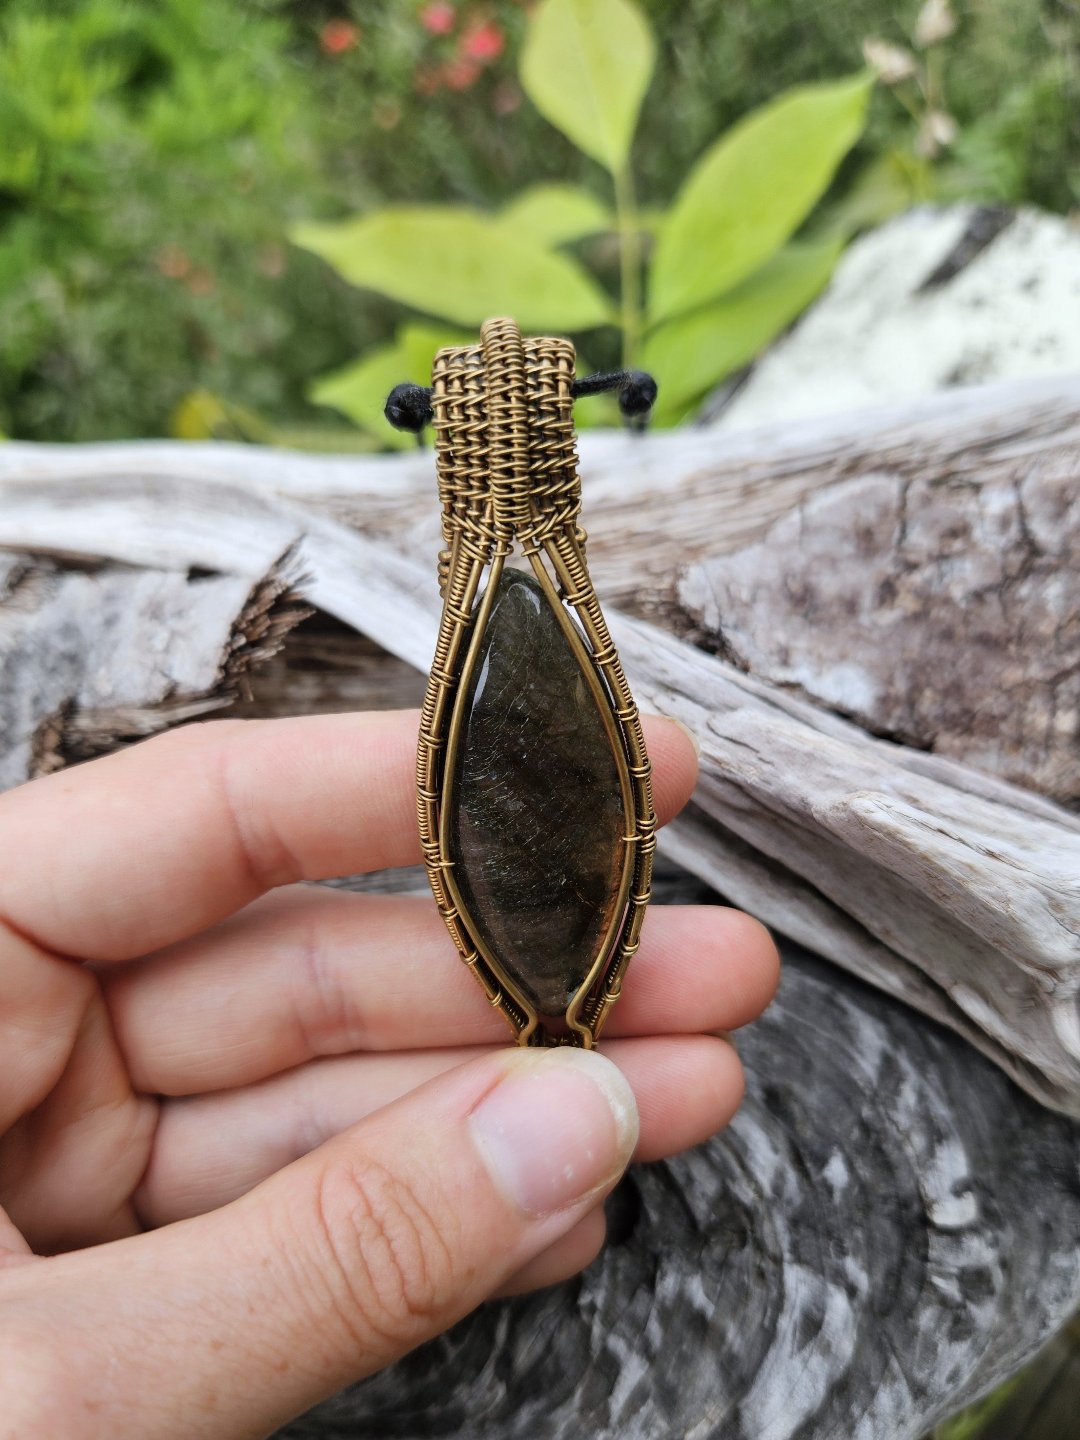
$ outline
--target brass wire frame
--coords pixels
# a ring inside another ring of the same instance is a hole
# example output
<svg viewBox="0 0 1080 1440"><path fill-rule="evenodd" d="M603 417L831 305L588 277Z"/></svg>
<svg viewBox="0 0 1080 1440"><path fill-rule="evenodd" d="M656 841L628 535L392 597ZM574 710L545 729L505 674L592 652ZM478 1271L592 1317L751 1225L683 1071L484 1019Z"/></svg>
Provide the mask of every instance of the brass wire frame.
<svg viewBox="0 0 1080 1440"><path fill-rule="evenodd" d="M432 407L444 547L438 562L443 611L421 717L417 757L417 815L424 858L435 899L457 950L511 1026L518 1044L572 1044L592 1048L619 993L627 967L637 948L650 889L656 826L650 772L639 716L591 582L585 556L585 533L578 524L581 498L572 410L575 351L569 340L550 338L523 339L515 321L500 317L483 323L479 345L442 349L434 362ZM505 562L516 540L533 568L602 715L620 777L626 826L620 885L612 922L588 975L566 1009L567 1036L551 1037L534 1008L481 938L455 883L449 833L454 761L464 724L462 703ZM488 583L478 607L475 600L486 569ZM573 607L581 627L568 614L563 600Z"/></svg>

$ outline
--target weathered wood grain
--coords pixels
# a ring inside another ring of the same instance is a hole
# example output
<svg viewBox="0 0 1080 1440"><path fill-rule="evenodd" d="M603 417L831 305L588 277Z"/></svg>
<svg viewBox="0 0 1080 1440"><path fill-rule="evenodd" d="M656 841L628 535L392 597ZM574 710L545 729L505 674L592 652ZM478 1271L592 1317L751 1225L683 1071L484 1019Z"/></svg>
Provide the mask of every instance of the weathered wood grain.
<svg viewBox="0 0 1080 1440"><path fill-rule="evenodd" d="M287 565L274 565L259 579L94 564L88 568L65 568L54 560L0 554L0 788L110 750L123 740L137 739L220 708L241 694L249 667L273 654L285 632L307 612L292 590Z"/></svg>
<svg viewBox="0 0 1080 1440"><path fill-rule="evenodd" d="M737 664L857 720L872 732L964 760L1069 804L1080 804L1080 675L1075 664L1080 617L1080 375L946 391L895 407L728 434L701 428L648 436L587 432L580 440L592 573L602 600L701 641ZM182 446L156 443L83 447L0 446L0 478L18 482L0 503L18 505L20 534L49 548L56 544L56 508L73 488L83 494L104 475L114 483L114 502L80 518L79 554L120 526L130 549L147 563L175 563L169 535L156 535L140 489L198 491L199 505L185 521L191 548L212 566L218 547L216 490L248 489L262 501L284 501L425 558L440 547L430 454L349 459L291 455L228 445Z"/></svg>
<svg viewBox="0 0 1080 1440"><path fill-rule="evenodd" d="M1080 980L1080 819L960 765L874 739L777 690L638 621L626 619L613 630L640 701L679 718L695 732L702 747L702 773L693 811L673 827L664 844L685 866L776 927L961 1032L1046 1103L1080 1115L1080 1037L1077 1030L1077 987Z"/></svg>
<svg viewBox="0 0 1080 1440"><path fill-rule="evenodd" d="M962 467L912 479L889 469L829 486L796 505L754 544L684 567L675 586L679 606L699 639L741 667L852 717L872 731L937 754L952 755L1072 805L1080 803L1080 536L1080 435L1076 441L1008 466Z"/></svg>
<svg viewBox="0 0 1080 1440"><path fill-rule="evenodd" d="M514 1302L486 1306L442 1339L280 1432L290 1440L417 1440L436 1435L449 1440L917 1440L932 1424L1017 1370L1080 1302L1078 1127L1038 1107L956 1037L790 947L780 994L770 1012L738 1038L748 1077L747 1100L727 1133L673 1162L634 1169L610 1205L613 1241L581 1280Z"/></svg>
<svg viewBox="0 0 1080 1440"><path fill-rule="evenodd" d="M681 566L712 555L732 553L761 540L775 522L820 489L870 474L893 473L905 479L956 474L974 483L1073 452L1080 436L1080 376L1071 375L946 391L891 407L725 434L704 428L640 435L594 430L579 437L591 570L601 597L624 608L670 596L672 579ZM72 481L82 494L105 474L182 490L193 478L205 487L246 488L263 498L291 501L379 538L405 540L418 554L440 545L437 513L432 513L432 452L356 457L315 456L223 443L187 444L157 441L76 446L47 446L13 442L0 447L0 481L17 481L43 502L36 519L48 535L51 514ZM113 518L132 534L140 522L136 487ZM216 539L213 501L206 498L200 531L203 544L212 549ZM27 500L20 500L25 526L32 524ZM161 537L160 554L168 555L168 537Z"/></svg>
<svg viewBox="0 0 1080 1440"><path fill-rule="evenodd" d="M664 840L687 866L778 928L959 1030L1044 1102L1080 1116L1080 819L1034 795L963 764L874 738L832 714L643 622L610 611L611 626L640 701L686 721L704 748L697 827L675 826ZM159 446L115 464L116 447L62 454L31 451L25 469L0 482L0 546L23 546L181 570L196 566L256 582L285 550L293 556L303 597L420 669L430 657L439 603L430 570L389 520L390 460L376 466L366 484L383 495L384 512L365 535L329 515L310 498L318 473L339 507L345 503L350 463L298 459L293 498L281 498L288 457L270 457L264 489L236 471L236 451L226 450L218 471L194 450ZM1024 391L1024 439L1003 437L1002 405L956 401L986 451L1060 434L1075 397L1040 390L1039 405ZM920 424L895 417L884 428L881 452L903 454ZM399 468L406 484L418 462L410 456ZM951 465L960 466L962 450L953 441ZM940 436L935 465L947 448Z"/></svg>
<svg viewBox="0 0 1080 1440"><path fill-rule="evenodd" d="M931 1424L1017 1369L1080 1303L1080 1130L1033 1103L959 1037L789 944L780 1000L739 1042L750 1084L747 1102L728 1134L671 1164L637 1169L612 1201L612 1244L583 1280L513 1304L487 1306L445 1338L282 1433L328 1440L374 1436L552 1440L587 1435L634 1440L915 1440ZM248 714L407 701L418 672L355 636L346 623L363 626L417 664L425 662L436 601L430 571L382 537L359 536L303 506L218 482L209 525L198 485L140 481L126 528L131 477L66 489L42 549L83 556L78 566L21 555L0 559L0 643L22 657L18 687L40 684L25 626L97 639L93 661L66 659L63 718L70 735L87 703L103 746L129 733L105 726L109 696L159 725L180 696L202 706L231 697L222 656L245 651L247 597L282 586L276 561L290 546L297 590L333 611L300 622L295 593L279 590L281 648L267 665L248 672ZM952 864L935 829L969 803L956 844L965 857L972 824L1006 816L1011 844L1048 826L1055 845L1075 841L1080 823L1045 801L955 763L876 741L845 722L637 620L621 617L618 637L642 693L698 727L706 781L673 849L752 899L784 907L785 928L829 938L838 958L931 1012L939 987L925 968L939 933L919 936L919 961L906 961L830 893L855 906L869 863L887 877L896 856L857 853L896 837L888 805L915 812L915 836L938 836L923 858L936 890ZM9 775L32 764L32 715L53 713L56 686L2 737ZM828 835L848 869L841 881L778 864L768 849L783 835L798 863L822 856ZM0 496L0 543L27 543L30 507L6 506ZM947 884L919 920L964 929ZM37 572L94 583L41 592L28 579ZM416 885L421 876L405 873L361 883ZM950 1018L988 1044L988 1033L958 1012ZM1046 871L1039 904L1049 907L1054 875ZM1047 1075L1033 1069L1026 1082L1045 1091ZM139 664L120 642L130 626ZM1009 945L1032 923L1021 915ZM159 663L144 663L148 637ZM822 804L816 781L833 786Z"/></svg>

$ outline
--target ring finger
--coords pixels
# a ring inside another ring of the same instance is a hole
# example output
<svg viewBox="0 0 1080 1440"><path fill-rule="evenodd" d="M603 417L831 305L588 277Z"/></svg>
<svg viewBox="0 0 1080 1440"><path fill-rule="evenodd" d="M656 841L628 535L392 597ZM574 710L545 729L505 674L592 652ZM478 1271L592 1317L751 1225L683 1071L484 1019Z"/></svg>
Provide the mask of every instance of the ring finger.
<svg viewBox="0 0 1080 1440"><path fill-rule="evenodd" d="M164 1103L149 1165L136 1196L136 1208L145 1225L157 1226L199 1214L235 1199L285 1165L429 1079L483 1052L478 1046L393 1054L350 1055L313 1062L255 1085ZM640 1135L635 1160L661 1159L702 1141L728 1122L742 1097L742 1068L731 1045L719 1037L699 1035L614 1040L604 1052L621 1067L634 1089L640 1116Z"/></svg>

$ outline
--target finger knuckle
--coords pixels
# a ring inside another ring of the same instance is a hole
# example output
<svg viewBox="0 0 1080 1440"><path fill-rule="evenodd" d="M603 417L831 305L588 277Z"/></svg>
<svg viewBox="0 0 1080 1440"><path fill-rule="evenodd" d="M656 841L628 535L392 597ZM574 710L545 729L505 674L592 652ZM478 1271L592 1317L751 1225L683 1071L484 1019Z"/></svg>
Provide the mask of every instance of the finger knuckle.
<svg viewBox="0 0 1080 1440"><path fill-rule="evenodd" d="M275 822L273 804L252 803L252 778L262 767L272 773L277 759L272 746L267 744L265 731L246 732L233 729L222 732L216 748L215 763L210 767L216 786L217 807L230 836L237 866L246 876L255 891L262 892L300 878L305 869Z"/></svg>
<svg viewBox="0 0 1080 1440"><path fill-rule="evenodd" d="M316 1211L319 1242L336 1309L354 1341L364 1347L394 1352L406 1348L437 1324L454 1291L456 1279L452 1244L434 1210L404 1178L378 1163L337 1159L323 1171L318 1187Z"/></svg>

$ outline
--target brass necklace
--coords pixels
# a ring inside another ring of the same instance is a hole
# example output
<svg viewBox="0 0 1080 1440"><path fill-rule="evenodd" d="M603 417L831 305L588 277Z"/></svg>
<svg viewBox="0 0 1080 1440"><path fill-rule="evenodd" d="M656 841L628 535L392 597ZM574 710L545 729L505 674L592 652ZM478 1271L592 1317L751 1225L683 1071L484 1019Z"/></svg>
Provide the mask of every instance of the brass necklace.
<svg viewBox="0 0 1080 1440"><path fill-rule="evenodd" d="M443 610L420 723L417 763L417 810L423 853L436 902L458 951L522 1044L595 1044L636 948L649 895L655 832L650 773L640 720L587 569L572 406L574 394L604 386L574 381L575 348L564 338L524 339L512 319L485 321L478 345L442 349L435 359L432 392L400 386L387 405L388 416L406 390L430 398L444 545L438 568Z"/></svg>

